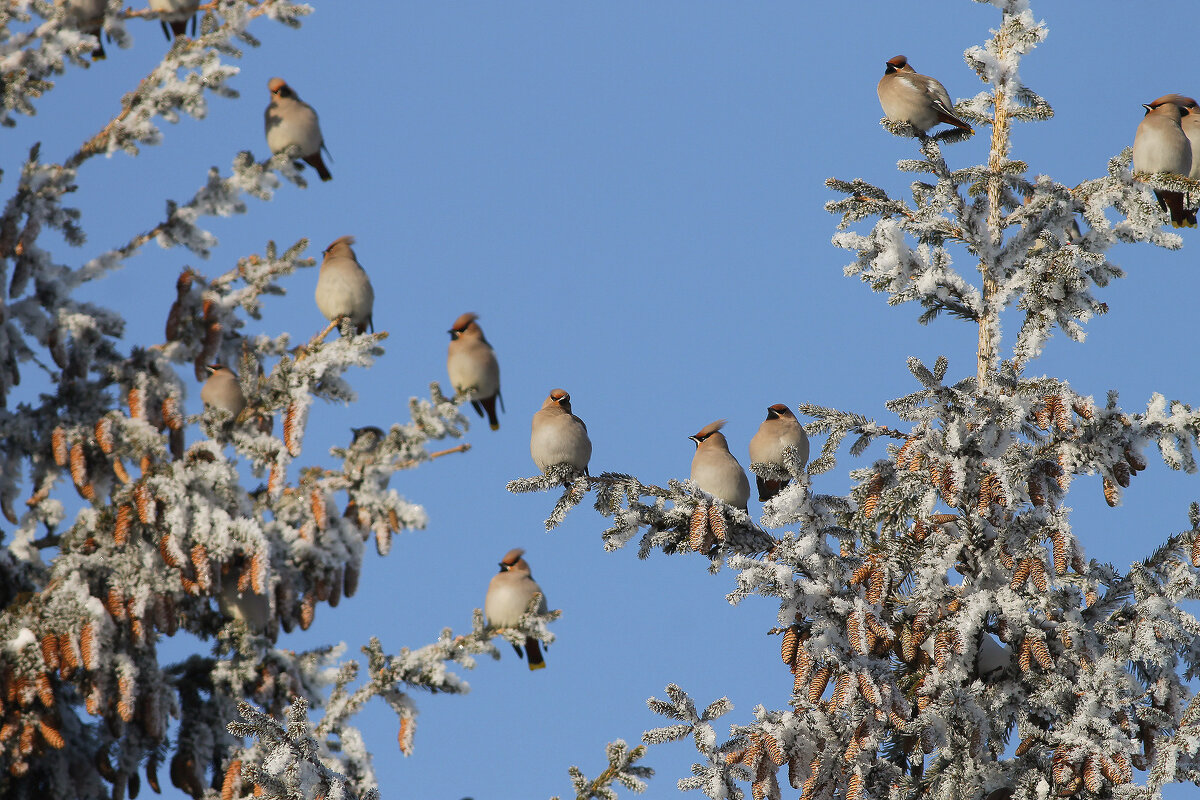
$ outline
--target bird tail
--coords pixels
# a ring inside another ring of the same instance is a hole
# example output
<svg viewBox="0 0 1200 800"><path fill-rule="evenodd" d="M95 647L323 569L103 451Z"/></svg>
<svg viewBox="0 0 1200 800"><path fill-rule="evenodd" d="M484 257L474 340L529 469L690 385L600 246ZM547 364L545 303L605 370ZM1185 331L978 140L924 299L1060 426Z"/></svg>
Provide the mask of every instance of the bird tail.
<svg viewBox="0 0 1200 800"><path fill-rule="evenodd" d="M93 30L85 31L88 33L97 36L97 46L91 53L93 61L106 60L106 55L103 44L102 37L102 27L98 27Z"/></svg>
<svg viewBox="0 0 1200 800"><path fill-rule="evenodd" d="M496 431L500 428L496 410L496 395L487 398L483 398L474 403L478 411L480 406L486 412L491 430ZM480 416L484 416L481 411Z"/></svg>
<svg viewBox="0 0 1200 800"><path fill-rule="evenodd" d="M939 112L939 121L950 124L960 129L973 133L973 128L967 123L960 118L952 114L944 112Z"/></svg>
<svg viewBox="0 0 1200 800"><path fill-rule="evenodd" d="M531 671L545 668L546 666L538 641L532 638L526 638L525 648L528 658L529 668Z"/></svg>
<svg viewBox="0 0 1200 800"><path fill-rule="evenodd" d="M319 150L317 153L304 157L304 161L314 168L322 181L328 181L332 179L332 176L322 159Z"/></svg>
<svg viewBox="0 0 1200 800"><path fill-rule="evenodd" d="M1155 195L1161 207L1168 213L1172 227L1176 228L1183 227L1196 227L1196 212L1186 210L1183 193L1171 191L1155 191Z"/></svg>
<svg viewBox="0 0 1200 800"><path fill-rule="evenodd" d="M759 494L758 498L760 502L765 502L775 497L787 485L788 481L763 480L763 478L756 476L757 487Z"/></svg>
<svg viewBox="0 0 1200 800"><path fill-rule="evenodd" d="M170 22L170 28L175 37L183 36L186 35L188 19ZM195 27L193 24L193 32Z"/></svg>
<svg viewBox="0 0 1200 800"><path fill-rule="evenodd" d="M973 133L973 128L966 122L956 115L939 101L934 103L938 113L938 118L939 122L950 124L956 127Z"/></svg>

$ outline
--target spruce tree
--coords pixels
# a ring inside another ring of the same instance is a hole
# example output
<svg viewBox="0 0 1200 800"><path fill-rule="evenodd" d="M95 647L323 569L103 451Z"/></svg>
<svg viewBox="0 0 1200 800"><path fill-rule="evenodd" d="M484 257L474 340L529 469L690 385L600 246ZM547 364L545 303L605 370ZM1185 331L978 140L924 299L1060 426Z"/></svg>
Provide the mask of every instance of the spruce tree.
<svg viewBox="0 0 1200 800"><path fill-rule="evenodd" d="M432 450L437 441L463 438L467 420L434 382L428 398L410 400L407 421L360 430L328 467L302 461L308 412L316 399L347 403L356 397L350 378L383 356L387 332L357 334L335 321L295 341L290 332L247 333L298 269L313 267L305 240L244 256L207 274L188 266L177 277L174 303L161 309L162 339L128 345L119 313L76 298L86 285L116 272L150 242L207 259L218 242L202 218L247 214L247 199L270 200L285 182L306 186L291 150L262 161L243 150L225 172L212 168L190 201L168 201L164 220L87 260L63 263L41 239L51 232L76 248L86 243L79 211L66 204L88 160L161 142L160 122L206 115L209 94L230 98L240 45L257 45L252 29L272 21L296 28L311 8L282 0L228 0L202 6L194 36L177 35L161 62L122 98L114 117L68 154L29 153L0 219L0 502L6 525L0 538L0 796L122 799L170 785L191 796L371 796L376 790L370 756L349 718L376 696L396 712L401 751L410 749L416 711L412 688L459 694L466 685L445 666L496 651L491 630L477 614L471 631L391 656L375 639L363 644L365 670L329 645L300 653L275 644L282 633L308 628L318 611L356 593L368 539L385 556L396 533L426 526L426 512L388 486L391 475L470 448L466 443ZM15 126L66 69L93 66L99 36L130 47L126 24L157 31L157 13L108 2L100 31L65 5L25 0L0 7L0 57L4 59L2 124ZM185 412L185 380L204 382L213 363L234 367L248 404L235 418L225 409ZM287 770L262 718L292 721L286 732L309 768ZM162 642L186 632L212 648L174 663L159 659ZM551 614L530 616L526 634L547 638ZM232 734L243 714L256 742ZM323 709L322 717L307 725L309 708Z"/></svg>
<svg viewBox="0 0 1200 800"><path fill-rule="evenodd" d="M985 89L954 109L991 140L987 164L952 169L952 146L973 134L955 128L931 135L883 119L887 131L912 140L917 153L897 167L915 175L909 198L895 197L866 179L829 179L827 186L843 196L825 207L842 218L832 243L856 254L846 269L893 305L919 303L919 321L977 335L977 364L908 360L915 386L885 406L902 424L883 425L866 414L802 403L809 434L827 434L821 453L804 471L795 459L784 476L767 464L750 465L762 477L791 477L791 485L767 504L760 525L685 481L655 487L618 472L569 480L546 525L552 528L591 491L596 510L613 521L602 537L607 550L638 540L639 553L697 554L736 573L732 604L754 594L779 599L778 618L768 632L780 635L782 668L791 674L793 693L787 708L757 707L720 737L713 722L732 710L722 698L701 711L685 690L673 684L649 705L672 723L644 734L650 745L692 737L702 758L678 785L714 797L783 797L785 781L805 799L934 798L1157 797L1168 782L1200 782L1195 742L1200 705L1189 685L1200 660L1200 623L1184 604L1200 596L1200 508L1191 505L1189 529L1170 534L1125 571L1089 558L1065 503L1076 476L1101 475L1104 501L1115 506L1156 445L1168 467L1192 472L1200 416L1189 406L1154 395L1144 411L1125 410L1111 391L1102 402L1054 377L1036 375L1035 362L1055 330L1081 342L1086 321L1109 310L1097 292L1125 274L1106 254L1117 241L1180 248L1147 187L1197 192L1186 176L1131 174L1131 148L1113 157L1104 176L1066 187L1011 156L1013 124L1050 119L1051 105L1019 79L1019 61L1047 36L1024 0L993 0L1002 16L990 39L964 54ZM886 456L849 472L855 486L847 497L820 494L820 475L832 470L846 441L850 457L886 441ZM553 479L513 480L511 491L550 489ZM1002 320L1016 325L1009 356L1002 359ZM955 255L977 271L977 277L955 264Z"/></svg>

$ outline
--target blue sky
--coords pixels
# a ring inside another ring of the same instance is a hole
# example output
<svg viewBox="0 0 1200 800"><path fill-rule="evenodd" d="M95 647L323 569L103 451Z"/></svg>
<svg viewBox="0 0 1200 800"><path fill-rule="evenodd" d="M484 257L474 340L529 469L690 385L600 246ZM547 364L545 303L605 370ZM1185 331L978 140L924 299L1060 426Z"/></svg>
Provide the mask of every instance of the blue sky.
<svg viewBox="0 0 1200 800"><path fill-rule="evenodd" d="M961 56L1000 21L994 7L965 2L827 4L679 2L510 3L320 4L299 32L262 22L251 30L264 43L239 62L238 100L212 99L208 119L164 126L163 145L86 164L74 197L90 242L59 257L80 263L162 220L164 199L187 200L213 164L225 171L238 150L267 156L261 125L268 78L279 74L320 113L334 180L302 190L285 185L271 204L249 199L250 214L211 222L222 243L208 262L152 245L87 295L127 314L129 342L159 342L176 277L186 264L214 276L267 243L311 239L310 256L347 233L376 288L375 328L389 331L385 355L370 372L350 372L360 398L352 407L314 406L301 462L329 464L328 447L347 443L350 426L406 421L408 397L445 378L446 329L461 312L474 310L499 355L506 412L496 433L477 423L468 434L474 449L395 478L391 484L430 512L430 527L401 536L386 560L370 555L358 595L334 609L322 606L310 631L281 640L289 648L346 640L352 650L375 634L390 652L431 642L443 627L465 630L504 551L521 545L552 607L564 610L543 672L531 673L510 653L465 675L474 689L467 697L421 696L414 756L404 759L396 749L394 716L379 704L360 717L386 797L495 798L569 795L568 764L594 777L604 766L603 744L661 724L643 702L675 681L703 704L727 694L736 707L724 722L746 722L755 704L786 706L792 677L778 660L774 605L759 599L729 607L732 572L708 575L702 558L603 552L599 534L608 524L585 504L551 535L541 525L557 496L507 494L506 481L536 471L528 454L529 418L552 387L567 388L594 441L592 471L627 471L652 484L687 476L694 445L686 438L714 419L729 417L726 435L743 466L749 439L771 403L818 403L890 421L883 403L915 389L904 359L950 357L950 377L974 375L975 328L947 318L921 328L916 307L892 308L841 269L853 256L829 244L838 219L824 212L826 177L863 178L903 195L911 178L894 169L915 147L881 129L874 88L887 58L902 53L960 100L982 90ZM1033 11L1050 26L1050 39L1023 62L1022 75L1057 111L1053 121L1015 128L1013 155L1068 186L1103 173L1108 160L1131 142L1145 102L1168 92L1196 93L1193 48L1164 40L1158 21L1194 15L1189 4L1145 2L1129 17L1124 3L1101 0L1086 5L1040 2ZM1098 400L1117 388L1128 411L1142 411L1152 391L1187 402L1200 398L1193 317L1198 285L1192 230L1181 252L1122 247L1112 254L1129 276L1099 294L1112 310L1090 324L1083 346L1057 336L1030 373L1057 375ZM129 25L136 44L88 70L71 69L7 137L1 164L10 190L28 146L41 140L45 157L60 161L103 124L167 47L155 22ZM1074 483L1075 530L1090 556L1124 566L1186 523L1196 478L1172 473L1150 451L1151 463L1115 510L1105 507L1097 476ZM316 271L299 272L251 329L311 336L325 324L311 300ZM650 750L651 796L672 794L696 752L684 742ZM818 492L845 492L848 471L882 455L875 449L814 480ZM985 135L946 150L952 167L978 163L987 156ZM192 385L187 407L199 410L199 385Z"/></svg>

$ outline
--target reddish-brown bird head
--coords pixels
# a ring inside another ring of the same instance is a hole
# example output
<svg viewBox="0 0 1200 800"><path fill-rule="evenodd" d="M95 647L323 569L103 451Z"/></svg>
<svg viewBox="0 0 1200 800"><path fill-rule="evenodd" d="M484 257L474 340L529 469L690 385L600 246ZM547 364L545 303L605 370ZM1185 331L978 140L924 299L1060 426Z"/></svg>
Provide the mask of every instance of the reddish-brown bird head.
<svg viewBox="0 0 1200 800"><path fill-rule="evenodd" d="M323 252L325 258L342 256L351 258L356 260L356 256L350 245L355 244L355 236L347 235L337 239L328 246Z"/></svg>
<svg viewBox="0 0 1200 800"><path fill-rule="evenodd" d="M472 312L468 312L459 316L453 324L451 329L448 331L452 339L457 339L461 336L469 331L481 333L481 329L475 321L478 319L478 315Z"/></svg>
<svg viewBox="0 0 1200 800"><path fill-rule="evenodd" d="M885 68L885 74L889 74L904 70L913 71L908 64L906 56L902 55L898 55L886 61Z"/></svg>
<svg viewBox="0 0 1200 800"><path fill-rule="evenodd" d="M568 392L562 389L553 389L543 404L543 408L548 408L555 405L570 413L572 412L571 403L571 398Z"/></svg>
<svg viewBox="0 0 1200 800"><path fill-rule="evenodd" d="M767 415L766 419L770 420L782 417L787 418L795 418L789 407L786 404L778 403L772 405L767 408Z"/></svg>
<svg viewBox="0 0 1200 800"><path fill-rule="evenodd" d="M531 572L529 566L524 560L522 556L525 551L521 548L514 548L504 555L499 564L500 572L513 571Z"/></svg>
<svg viewBox="0 0 1200 800"><path fill-rule="evenodd" d="M1157 114L1161 118L1167 118L1179 120L1188 113L1188 109L1183 106L1169 101L1160 103L1157 99L1154 103L1142 104L1147 116L1151 114Z"/></svg>
<svg viewBox="0 0 1200 800"><path fill-rule="evenodd" d="M283 79L278 77L274 77L269 80L268 85L269 90L272 95L278 97L290 97L295 96L293 91Z"/></svg>
<svg viewBox="0 0 1200 800"><path fill-rule="evenodd" d="M1200 107L1195 99L1175 93L1162 96L1152 101L1147 105L1152 109L1168 103L1172 103L1186 110L1194 109Z"/></svg>

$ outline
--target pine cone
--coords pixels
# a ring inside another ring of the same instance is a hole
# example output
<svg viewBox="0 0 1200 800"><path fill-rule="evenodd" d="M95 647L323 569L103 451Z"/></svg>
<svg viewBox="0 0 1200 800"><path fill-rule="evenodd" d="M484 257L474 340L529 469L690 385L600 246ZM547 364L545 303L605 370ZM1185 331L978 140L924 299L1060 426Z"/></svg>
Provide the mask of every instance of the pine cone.
<svg viewBox="0 0 1200 800"><path fill-rule="evenodd" d="M708 527L708 516L705 508L701 506L695 509L691 515L689 529L689 543L693 550L697 552L707 551L711 546L711 542Z"/></svg>
<svg viewBox="0 0 1200 800"><path fill-rule="evenodd" d="M1065 575L1069 564L1070 550L1066 536L1061 531L1057 529L1051 532L1050 537L1053 547L1053 561L1056 574L1060 576Z"/></svg>
<svg viewBox="0 0 1200 800"><path fill-rule="evenodd" d="M293 402L288 405L284 415L283 430L283 439L288 453L294 458L299 456L301 452L301 408L298 403Z"/></svg>
<svg viewBox="0 0 1200 800"><path fill-rule="evenodd" d="M708 508L708 512L709 530L711 531L717 542L724 543L727 533L727 528L726 521L720 507L715 505Z"/></svg>
<svg viewBox="0 0 1200 800"><path fill-rule="evenodd" d="M828 685L833 670L828 665L824 665L815 671L810 681L807 694L809 702L815 705L820 701L820 699Z"/></svg>
<svg viewBox="0 0 1200 800"><path fill-rule="evenodd" d="M114 542L119 546L124 546L128 542L132 525L134 513L133 507L127 504L123 504L118 507L114 530Z"/></svg>
<svg viewBox="0 0 1200 800"><path fill-rule="evenodd" d="M1122 461L1113 464L1111 469L1114 478L1121 487L1128 488L1130 481L1131 471L1126 462Z"/></svg>
<svg viewBox="0 0 1200 800"><path fill-rule="evenodd" d="M1106 503L1111 507L1115 507L1118 503L1120 498L1119 491L1114 483L1108 477L1104 477L1102 482L1103 484L1103 492Z"/></svg>
<svg viewBox="0 0 1200 800"><path fill-rule="evenodd" d="M797 630L794 626L788 628L784 633L781 645L781 657L785 665L790 667L794 665L799 639Z"/></svg>

